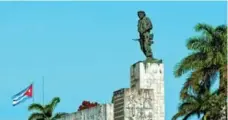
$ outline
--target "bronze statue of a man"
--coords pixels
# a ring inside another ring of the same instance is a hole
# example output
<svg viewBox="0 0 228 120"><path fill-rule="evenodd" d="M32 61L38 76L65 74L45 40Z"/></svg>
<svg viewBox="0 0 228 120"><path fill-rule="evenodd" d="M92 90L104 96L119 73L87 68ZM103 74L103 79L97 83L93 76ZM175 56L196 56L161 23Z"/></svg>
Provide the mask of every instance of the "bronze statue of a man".
<svg viewBox="0 0 228 120"><path fill-rule="evenodd" d="M151 20L147 17L146 16L145 12L143 11L138 11L138 18L139 16L138 25L138 30L140 39L139 40L141 49L146 57L149 58L153 59L153 55L152 52L151 47L153 36L153 34L150 34L151 29L152 31L153 26Z"/></svg>

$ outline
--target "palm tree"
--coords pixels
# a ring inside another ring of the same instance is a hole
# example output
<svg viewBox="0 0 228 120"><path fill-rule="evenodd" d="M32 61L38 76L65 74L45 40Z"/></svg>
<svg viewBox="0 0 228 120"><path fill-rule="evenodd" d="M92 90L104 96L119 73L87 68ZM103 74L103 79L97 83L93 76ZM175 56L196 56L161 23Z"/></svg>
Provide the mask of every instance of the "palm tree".
<svg viewBox="0 0 228 120"><path fill-rule="evenodd" d="M203 120L219 120L221 108L225 108L226 104L227 94L227 53L227 26L223 25L218 26L215 28L209 25L205 24L196 24L195 30L199 32L203 32L201 36L193 37L189 38L186 45L188 49L192 51L192 53L179 62L176 67L174 71L175 77L181 77L183 74L190 73L180 93L180 97L182 101L182 103L179 108L179 112L172 118L175 119L181 116L185 116L183 120L187 120L189 116L197 114L198 116L202 113L204 115ZM202 97L205 93L211 89L211 85L215 82L216 78L219 74L219 88L217 94L210 97L210 101L205 102L208 97L208 93L206 96ZM206 100L202 101L201 99Z"/></svg>
<svg viewBox="0 0 228 120"><path fill-rule="evenodd" d="M207 108L207 106L202 106L205 105L204 102L204 100L208 97L203 97L200 95L196 96L192 95L188 95L187 99L186 99L180 104L178 109L178 113L177 113L173 116L172 120L177 120L177 118L182 117L183 117L183 120L187 120L192 116L197 115L199 119L200 117L200 115L204 113L204 110L201 108Z"/></svg>
<svg viewBox="0 0 228 120"><path fill-rule="evenodd" d="M219 120L223 114L219 111L222 111L223 107L225 104L225 102L224 95L219 95L217 90L211 94L209 91L204 91L206 92L202 94L196 93L198 94L192 94L194 93L188 94L188 95L179 106L178 111L178 113L173 116L172 120L176 120L178 119L176 118L183 117L183 120L187 120L192 116L197 115L199 119L202 114L204 116L200 119L203 120Z"/></svg>
<svg viewBox="0 0 228 120"><path fill-rule="evenodd" d="M201 32L202 32L202 36L193 37L189 38L188 42L187 43L187 48L193 52L188 56L183 59L180 63L178 63L174 71L175 77L179 77L188 72L191 72L184 86L181 91L181 98L184 99L189 89L200 90L205 91L205 89L210 89L212 84L216 81L215 77L219 74L220 79L220 83L219 88L220 92L226 93L227 89L226 85L227 81L227 30L227 26L223 25L218 26L215 28L209 25L205 24L197 24L195 28L196 31ZM199 87L198 85L200 82L201 86Z"/></svg>
<svg viewBox="0 0 228 120"><path fill-rule="evenodd" d="M36 112L32 113L28 119L29 120L57 120L55 119L60 118L66 115L68 113L58 113L54 115L53 116L53 112L55 108L60 101L60 98L58 97L54 97L56 98L53 98L51 102L49 104L45 105L43 105L36 103L31 104L28 108L29 112L30 111L34 110L38 112Z"/></svg>

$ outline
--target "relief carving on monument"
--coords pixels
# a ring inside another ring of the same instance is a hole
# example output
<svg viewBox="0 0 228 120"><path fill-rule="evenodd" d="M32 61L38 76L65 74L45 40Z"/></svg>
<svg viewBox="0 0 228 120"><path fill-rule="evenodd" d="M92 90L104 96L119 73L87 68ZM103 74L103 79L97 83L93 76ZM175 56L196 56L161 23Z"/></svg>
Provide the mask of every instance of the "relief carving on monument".
<svg viewBox="0 0 228 120"><path fill-rule="evenodd" d="M126 118L129 120L153 120L153 94L152 90L142 90L138 91L134 90L129 90L129 91L126 97L127 99L126 98L125 112Z"/></svg>

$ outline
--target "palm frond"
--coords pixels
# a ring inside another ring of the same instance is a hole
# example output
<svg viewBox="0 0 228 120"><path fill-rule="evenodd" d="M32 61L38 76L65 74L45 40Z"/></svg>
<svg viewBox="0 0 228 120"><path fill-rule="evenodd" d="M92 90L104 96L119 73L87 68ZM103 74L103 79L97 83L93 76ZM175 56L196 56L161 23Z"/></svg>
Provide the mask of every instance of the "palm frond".
<svg viewBox="0 0 228 120"><path fill-rule="evenodd" d="M197 114L198 118L199 118L197 111L195 110L196 111L192 111L186 115L185 116L183 119L183 120L187 120L192 116Z"/></svg>
<svg viewBox="0 0 228 120"><path fill-rule="evenodd" d="M53 113L53 110L50 104L46 105L45 105L44 109L45 107L45 113L44 113L46 117L51 118Z"/></svg>
<svg viewBox="0 0 228 120"><path fill-rule="evenodd" d="M29 105L28 109L29 111L36 110L40 112L44 112L44 107L40 104L36 103L32 103L34 104Z"/></svg>
<svg viewBox="0 0 228 120"><path fill-rule="evenodd" d="M195 99L194 97L191 101L190 99L186 102L181 103L178 108L179 111L194 111L198 106L199 108L199 105Z"/></svg>
<svg viewBox="0 0 228 120"><path fill-rule="evenodd" d="M178 118L183 116L187 114L187 111L179 111L179 112L175 114L172 118L172 120L177 120Z"/></svg>
<svg viewBox="0 0 228 120"><path fill-rule="evenodd" d="M60 101L60 98L58 97L54 97L56 98L53 98L50 104L50 106L52 109L53 111L54 109Z"/></svg>
<svg viewBox="0 0 228 120"><path fill-rule="evenodd" d="M214 83L216 79L218 74L216 68L215 69L212 65L212 67L206 68L206 67L202 69L203 75L203 79L200 80L200 86L206 89L207 90L209 90Z"/></svg>
<svg viewBox="0 0 228 120"><path fill-rule="evenodd" d="M201 32L199 31L203 32L203 35L204 33L207 37L211 37L210 38L214 36L214 31L215 31L213 27L210 25L203 23L199 23L195 26L195 30L198 32Z"/></svg>
<svg viewBox="0 0 228 120"><path fill-rule="evenodd" d="M174 69L174 73L175 77L179 77L186 73L187 72L192 71L190 70L197 69L203 67L204 63L203 65L204 61L203 61L205 58L205 54L201 52L195 52L191 54L182 60L176 65Z"/></svg>
<svg viewBox="0 0 228 120"><path fill-rule="evenodd" d="M45 120L45 118L43 114L41 113L34 113L30 115L28 119L29 120Z"/></svg>
<svg viewBox="0 0 228 120"><path fill-rule="evenodd" d="M186 45L189 50L193 50L200 51L204 53L209 52L207 51L211 51L211 49L210 45L205 37L192 37L187 40L187 44Z"/></svg>
<svg viewBox="0 0 228 120"><path fill-rule="evenodd" d="M216 68L212 67L209 68L206 68L198 69L192 72L187 79L183 87L180 92L180 96L182 100L186 97L190 90L192 90L192 91L197 93L195 94L200 94L206 92L204 91L210 89L211 85L213 85L216 80L218 74L216 70Z"/></svg>
<svg viewBox="0 0 228 120"><path fill-rule="evenodd" d="M45 111L45 115L50 118L51 118L55 108L60 101L60 98L58 97L54 97L50 103L44 106Z"/></svg>
<svg viewBox="0 0 228 120"><path fill-rule="evenodd" d="M53 118L50 120L56 120L65 116L69 114L67 113L59 113L55 114Z"/></svg>
<svg viewBox="0 0 228 120"><path fill-rule="evenodd" d="M216 31L227 34L227 26L225 25L220 25L216 27L215 30Z"/></svg>
<svg viewBox="0 0 228 120"><path fill-rule="evenodd" d="M189 76L184 84L184 85L180 92L180 98L183 100L187 97L189 96L189 92L193 91L192 92L194 93L195 91L199 91L200 87L199 84L201 79L202 81L203 77L203 72L200 70L195 70L197 71L193 71Z"/></svg>

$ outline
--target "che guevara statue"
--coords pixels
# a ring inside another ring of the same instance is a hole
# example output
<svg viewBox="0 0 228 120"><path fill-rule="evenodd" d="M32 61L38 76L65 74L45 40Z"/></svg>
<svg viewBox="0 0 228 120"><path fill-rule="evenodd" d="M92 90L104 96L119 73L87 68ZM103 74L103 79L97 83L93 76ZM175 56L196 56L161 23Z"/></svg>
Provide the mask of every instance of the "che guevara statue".
<svg viewBox="0 0 228 120"><path fill-rule="evenodd" d="M151 20L147 17L145 12L143 11L138 11L138 18L139 16L138 25L139 38L140 37L138 40L140 44L141 49L144 54L147 58L147 60L153 61L154 62L158 62L158 60L154 58L153 57L152 51L151 48L151 44L153 44L153 34L150 33L150 32L153 28L153 26ZM160 60L159 60L160 62L162 61Z"/></svg>

